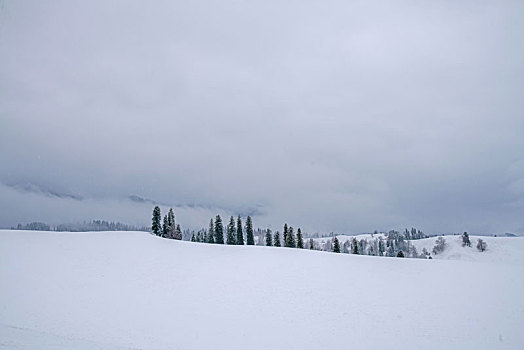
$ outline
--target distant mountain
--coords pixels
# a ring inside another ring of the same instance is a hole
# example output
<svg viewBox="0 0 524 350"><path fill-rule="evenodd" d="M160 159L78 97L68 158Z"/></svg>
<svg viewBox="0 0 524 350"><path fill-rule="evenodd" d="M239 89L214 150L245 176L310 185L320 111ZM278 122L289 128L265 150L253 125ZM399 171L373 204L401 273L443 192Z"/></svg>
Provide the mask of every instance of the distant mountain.
<svg viewBox="0 0 524 350"><path fill-rule="evenodd" d="M80 201L84 199L82 196L75 194L56 191L34 183L26 182L28 183L24 183L6 184L6 185L14 189L19 192L26 193L31 193L43 195L47 197L54 198L68 199L72 199Z"/></svg>
<svg viewBox="0 0 524 350"><path fill-rule="evenodd" d="M156 205L161 204L151 199L145 198L135 195L129 195L127 198L134 202L141 203L148 203L154 205Z"/></svg>

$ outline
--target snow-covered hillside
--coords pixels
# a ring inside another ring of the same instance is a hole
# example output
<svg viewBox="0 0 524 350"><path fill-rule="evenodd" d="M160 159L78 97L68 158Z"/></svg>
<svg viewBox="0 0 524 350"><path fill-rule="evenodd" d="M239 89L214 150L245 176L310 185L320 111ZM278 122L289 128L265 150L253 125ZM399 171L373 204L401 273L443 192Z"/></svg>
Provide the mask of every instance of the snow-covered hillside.
<svg viewBox="0 0 524 350"><path fill-rule="evenodd" d="M524 265L524 238L518 237L498 237L470 236L471 247L462 247L462 235L451 235L447 236L443 236L446 242L445 250L437 255L431 254L434 259L460 260L493 263L513 264ZM425 247L430 253L435 245L436 237L410 241L416 247L419 252ZM478 239L481 239L487 243L487 249L481 253L476 247Z"/></svg>
<svg viewBox="0 0 524 350"><path fill-rule="evenodd" d="M431 253L433 248L438 237L433 237L415 240L409 240L410 244L414 245L420 254L424 248L430 253L433 259L460 260L482 262L492 263L517 264L524 265L524 237L501 237L479 236L470 236L471 243L471 247L462 247L462 235L449 235L443 236L446 243L444 251L440 254L436 254ZM341 244L354 238L358 240L364 239L370 242L374 239L380 238L385 239L385 234L361 234L356 236L344 235L338 235L336 236ZM487 248L484 252L480 252L476 247L478 239L481 239L487 243ZM314 238L321 248L329 241L333 239L333 237Z"/></svg>
<svg viewBox="0 0 524 350"><path fill-rule="evenodd" d="M0 231L0 349L349 349L522 349L524 342L524 287L523 238L486 238L490 264L471 261L382 258L284 248L210 245L163 239L140 232L61 233L17 231Z"/></svg>

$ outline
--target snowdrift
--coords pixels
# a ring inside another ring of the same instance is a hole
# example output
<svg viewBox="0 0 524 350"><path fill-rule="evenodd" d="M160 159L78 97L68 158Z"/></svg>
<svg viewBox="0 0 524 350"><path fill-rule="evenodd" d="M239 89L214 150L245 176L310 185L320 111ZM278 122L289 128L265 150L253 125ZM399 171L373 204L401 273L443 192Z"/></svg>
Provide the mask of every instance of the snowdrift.
<svg viewBox="0 0 524 350"><path fill-rule="evenodd" d="M486 239L492 263L458 260L379 258L284 248L211 245L162 239L142 232L61 233L19 231L0 231L0 348L38 349L359 349L522 349L524 342L524 273L522 238ZM510 251L517 258L504 261Z"/></svg>

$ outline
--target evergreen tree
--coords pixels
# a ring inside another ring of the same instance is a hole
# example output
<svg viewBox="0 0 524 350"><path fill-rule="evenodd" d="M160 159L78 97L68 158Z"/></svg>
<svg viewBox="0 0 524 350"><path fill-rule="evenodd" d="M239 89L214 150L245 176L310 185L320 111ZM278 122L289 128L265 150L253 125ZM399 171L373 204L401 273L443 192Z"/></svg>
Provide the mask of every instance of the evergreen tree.
<svg viewBox="0 0 524 350"><path fill-rule="evenodd" d="M280 235L279 231L276 231L273 238L274 240L274 244L272 244L276 247L281 247Z"/></svg>
<svg viewBox="0 0 524 350"><path fill-rule="evenodd" d="M357 238L353 238L352 244L353 248L352 253L355 254L359 254L358 243L356 239Z"/></svg>
<svg viewBox="0 0 524 350"><path fill-rule="evenodd" d="M283 238L284 246L287 247L288 237L287 239L288 231L288 226L286 222L284 225L283 236Z"/></svg>
<svg viewBox="0 0 524 350"><path fill-rule="evenodd" d="M266 231L265 239L266 241L266 246L271 246L273 245L273 241L271 231L269 228Z"/></svg>
<svg viewBox="0 0 524 350"><path fill-rule="evenodd" d="M397 253L397 257L404 258L404 254L403 254L402 250L399 250L398 255Z"/></svg>
<svg viewBox="0 0 524 350"><path fill-rule="evenodd" d="M209 243L215 243L214 234L214 223L212 218L210 221L208 232L207 234L207 238L206 242Z"/></svg>
<svg viewBox="0 0 524 350"><path fill-rule="evenodd" d="M253 245L255 244L254 240L254 236L253 229L252 220L250 216L247 216L246 223L246 244L249 245Z"/></svg>
<svg viewBox="0 0 524 350"><path fill-rule="evenodd" d="M471 246L471 242L469 236L467 232L464 232L462 236L462 245L463 247L466 246L470 247Z"/></svg>
<svg viewBox="0 0 524 350"><path fill-rule="evenodd" d="M304 245L302 233L300 228L298 228L297 233L297 248L302 249L304 248Z"/></svg>
<svg viewBox="0 0 524 350"><path fill-rule="evenodd" d="M196 242L202 242L202 233L200 229L197 233L196 240Z"/></svg>
<svg viewBox="0 0 524 350"><path fill-rule="evenodd" d="M221 215L217 215L215 219L215 243L220 244L224 244L224 234L223 232L224 230L221 217L219 216Z"/></svg>
<svg viewBox="0 0 524 350"><path fill-rule="evenodd" d="M168 223L168 219L166 214L163 219L162 236L163 237L168 237L168 230L169 228Z"/></svg>
<svg viewBox="0 0 524 350"><path fill-rule="evenodd" d="M182 240L183 237L180 225L178 223L176 226L175 233L173 237L174 239L178 240Z"/></svg>
<svg viewBox="0 0 524 350"><path fill-rule="evenodd" d="M285 242L285 246L287 247L294 248L296 247L296 243L295 236L293 232L293 227L289 227L287 233L286 237L287 239Z"/></svg>
<svg viewBox="0 0 524 350"><path fill-rule="evenodd" d="M236 244L239 245L244 245L243 231L242 226L242 221L240 216L238 216L237 219L236 238Z"/></svg>
<svg viewBox="0 0 524 350"><path fill-rule="evenodd" d="M191 242L196 242L196 238L194 232L191 237Z"/></svg>
<svg viewBox="0 0 524 350"><path fill-rule="evenodd" d="M228 245L232 245L236 244L235 237L235 223L234 218L232 215L230 218L230 221L227 227L227 233L226 242Z"/></svg>
<svg viewBox="0 0 524 350"><path fill-rule="evenodd" d="M158 236L161 235L162 231L161 222L161 211L159 206L155 206L154 211L153 209L152 224L152 232L156 235Z"/></svg>
<svg viewBox="0 0 524 350"><path fill-rule="evenodd" d="M336 253L340 253L340 243L337 237L335 235L333 242L333 252Z"/></svg>
<svg viewBox="0 0 524 350"><path fill-rule="evenodd" d="M166 237L170 238L174 238L175 236L176 231L175 218L174 213L172 208L170 208L167 215L167 228Z"/></svg>
<svg viewBox="0 0 524 350"><path fill-rule="evenodd" d="M309 249L312 250L314 249L314 240L311 238L309 241Z"/></svg>

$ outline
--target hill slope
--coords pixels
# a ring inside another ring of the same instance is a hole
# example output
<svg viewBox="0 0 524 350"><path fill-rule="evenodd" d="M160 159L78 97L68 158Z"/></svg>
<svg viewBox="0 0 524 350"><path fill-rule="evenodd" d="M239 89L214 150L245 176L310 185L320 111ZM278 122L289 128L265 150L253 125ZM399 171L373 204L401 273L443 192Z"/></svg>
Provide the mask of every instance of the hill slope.
<svg viewBox="0 0 524 350"><path fill-rule="evenodd" d="M524 343L524 297L523 264L488 264L464 261L381 258L281 248L222 246L165 240L140 232L60 233L0 231L0 348L45 349L67 348L80 349L100 348L105 349L377 349L520 349ZM521 238L507 238L509 245Z"/></svg>

